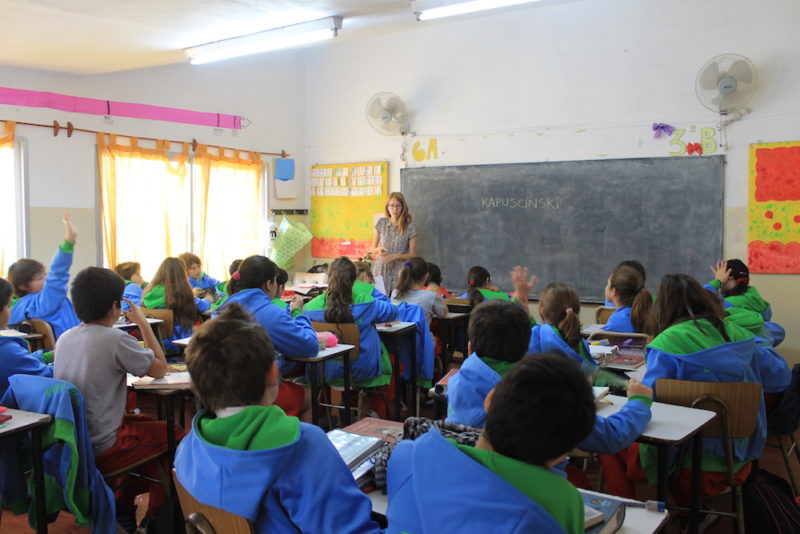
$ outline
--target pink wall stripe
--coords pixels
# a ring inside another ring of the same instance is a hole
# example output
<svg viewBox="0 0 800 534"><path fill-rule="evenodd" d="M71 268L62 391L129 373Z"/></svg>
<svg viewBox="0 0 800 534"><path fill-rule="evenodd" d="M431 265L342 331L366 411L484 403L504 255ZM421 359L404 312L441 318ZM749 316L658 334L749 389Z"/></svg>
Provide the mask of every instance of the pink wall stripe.
<svg viewBox="0 0 800 534"><path fill-rule="evenodd" d="M72 96L48 92L25 90L0 87L0 104L4 104L31 107L40 107L72 112L165 121L231 129L242 129L242 116L204 112L142 104L110 101Z"/></svg>

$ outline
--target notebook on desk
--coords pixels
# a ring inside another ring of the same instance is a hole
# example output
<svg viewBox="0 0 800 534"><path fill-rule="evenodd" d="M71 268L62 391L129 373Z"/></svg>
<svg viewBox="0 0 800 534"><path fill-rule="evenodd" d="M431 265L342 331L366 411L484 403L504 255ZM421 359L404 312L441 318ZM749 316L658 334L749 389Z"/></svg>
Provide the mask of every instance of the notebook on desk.
<svg viewBox="0 0 800 534"><path fill-rule="evenodd" d="M608 498L593 494L589 494L581 492L584 502L585 519L584 526L586 534L611 534L617 531L623 524L625 517L625 505L619 500Z"/></svg>
<svg viewBox="0 0 800 534"><path fill-rule="evenodd" d="M617 369L625 371L629 371L634 370L644 365L645 361L644 351L639 349L619 348L617 355L612 358L606 360L605 367L613 369Z"/></svg>
<svg viewBox="0 0 800 534"><path fill-rule="evenodd" d="M133 381L129 378L133 375L129 375L128 385L132 385L139 389L162 389L166 387L178 385L186 385L191 384L191 379L188 371L184 371L180 372L171 372L161 378L143 377L138 379L134 377Z"/></svg>
<svg viewBox="0 0 800 534"><path fill-rule="evenodd" d="M352 471L358 467L373 454L382 447L384 440L373 436L367 436L353 433L338 429L334 429L327 433L328 438L332 443L350 470Z"/></svg>

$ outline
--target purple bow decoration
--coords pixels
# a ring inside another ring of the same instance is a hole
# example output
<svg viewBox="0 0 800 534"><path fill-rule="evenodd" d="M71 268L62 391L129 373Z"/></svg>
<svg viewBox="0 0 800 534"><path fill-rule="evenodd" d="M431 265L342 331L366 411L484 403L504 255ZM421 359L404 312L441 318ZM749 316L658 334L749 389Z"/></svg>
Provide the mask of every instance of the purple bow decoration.
<svg viewBox="0 0 800 534"><path fill-rule="evenodd" d="M652 128L654 132L653 138L661 138L662 133L667 136L673 135L674 127L664 123L653 123Z"/></svg>

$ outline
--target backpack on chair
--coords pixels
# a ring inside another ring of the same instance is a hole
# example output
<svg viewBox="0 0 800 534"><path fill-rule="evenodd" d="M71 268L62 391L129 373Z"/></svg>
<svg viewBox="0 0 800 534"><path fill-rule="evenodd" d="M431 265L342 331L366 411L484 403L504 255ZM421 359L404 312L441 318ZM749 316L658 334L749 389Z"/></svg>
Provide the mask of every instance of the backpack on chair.
<svg viewBox="0 0 800 534"><path fill-rule="evenodd" d="M745 527L746 533L757 533L790 534L800 532L800 506L795 500L789 483L781 477L762 469L754 469L742 487Z"/></svg>

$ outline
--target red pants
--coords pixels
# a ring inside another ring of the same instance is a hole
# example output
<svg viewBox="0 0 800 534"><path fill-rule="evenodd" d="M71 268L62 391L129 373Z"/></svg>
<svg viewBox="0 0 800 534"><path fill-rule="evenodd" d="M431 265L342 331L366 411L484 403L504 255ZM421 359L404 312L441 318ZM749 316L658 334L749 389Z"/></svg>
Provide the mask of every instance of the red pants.
<svg viewBox="0 0 800 534"><path fill-rule="evenodd" d="M121 425L117 432L117 441L113 446L96 457L96 466L103 473L112 472L134 464L144 459L167 450L167 427L165 421L156 421L144 415L125 415ZM133 509L136 495L150 491L148 513L152 515L166 500L166 495L161 484L124 474L112 480L112 488L125 484L116 491L115 497L122 509ZM171 469L167 455L163 455L158 458L135 468L135 471L151 478L160 479ZM186 434L177 424L175 429L176 443Z"/></svg>
<svg viewBox="0 0 800 534"><path fill-rule="evenodd" d="M286 381L280 381L279 386L278 393L276 398L274 404L282 408L287 415L299 417L303 409L305 393L305 386Z"/></svg>
<svg viewBox="0 0 800 534"><path fill-rule="evenodd" d="M639 444L635 443L614 455L599 455L600 460L607 483L608 494L635 499L635 483L640 482L646 482L647 478L639 457ZM703 471L700 477L700 498L713 496L722 492L727 486L727 473ZM691 469L682 469L678 477L670 480L670 491L677 504L685 506L690 503L691 487ZM748 464L734 475L735 485L741 485L747 478L751 470L752 463Z"/></svg>

